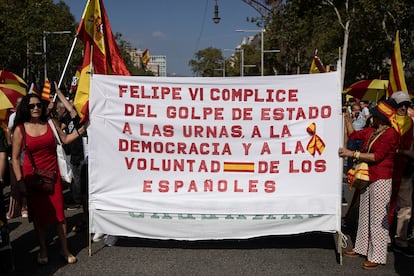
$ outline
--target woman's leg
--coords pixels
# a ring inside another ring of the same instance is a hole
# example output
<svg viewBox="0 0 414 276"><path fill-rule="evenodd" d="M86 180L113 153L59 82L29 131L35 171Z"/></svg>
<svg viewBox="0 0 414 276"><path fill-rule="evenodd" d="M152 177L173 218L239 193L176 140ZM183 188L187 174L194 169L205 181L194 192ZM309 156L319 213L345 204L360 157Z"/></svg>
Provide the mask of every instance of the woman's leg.
<svg viewBox="0 0 414 276"><path fill-rule="evenodd" d="M34 223L34 225L36 232L38 236L39 244L39 257L41 258L43 258L47 257L47 251L46 238L45 225L36 223Z"/></svg>
<svg viewBox="0 0 414 276"><path fill-rule="evenodd" d="M62 221L57 223L57 231L61 244L61 253L67 263L71 264L76 262L77 260L70 252L68 248L67 239L66 221Z"/></svg>
<svg viewBox="0 0 414 276"><path fill-rule="evenodd" d="M368 188L360 192L360 198L359 215L357 231L356 239L354 249L356 253L366 256L368 253L368 230L367 232L369 221L369 191L371 187L369 186Z"/></svg>
<svg viewBox="0 0 414 276"><path fill-rule="evenodd" d="M66 255L70 254L67 244L67 234L66 225L66 221L62 221L64 222L58 222L57 225L57 231L61 244L61 248L62 254Z"/></svg>
<svg viewBox="0 0 414 276"><path fill-rule="evenodd" d="M389 226L387 218L388 214L388 207L390 200L391 192L392 188L391 179L382 179L375 182L370 185L370 210L369 231L370 235L369 240L369 246L367 260L376 263L385 264L387 257L387 238L389 235Z"/></svg>

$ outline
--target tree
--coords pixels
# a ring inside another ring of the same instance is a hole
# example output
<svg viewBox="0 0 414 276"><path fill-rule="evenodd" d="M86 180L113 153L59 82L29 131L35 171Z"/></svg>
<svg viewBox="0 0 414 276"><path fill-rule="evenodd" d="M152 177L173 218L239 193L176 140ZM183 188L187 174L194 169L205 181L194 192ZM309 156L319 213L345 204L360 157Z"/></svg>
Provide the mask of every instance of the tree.
<svg viewBox="0 0 414 276"><path fill-rule="evenodd" d="M14 72L22 76L29 82L36 81L37 87L41 88L44 82L44 58L43 39L44 31L48 32L59 31L72 31L75 35L76 25L73 15L70 12L68 6L62 1L56 4L51 0L26 1L22 0L10 1L4 0L0 0L0 38L2 42L2 46L0 49L0 67ZM46 35L47 47L46 51L47 71L49 79L56 80L59 78L64 66L72 42L73 36L66 34L64 35ZM80 58L82 52L78 51L77 58Z"/></svg>
<svg viewBox="0 0 414 276"><path fill-rule="evenodd" d="M413 91L413 79L412 74L414 63L414 51L412 47L414 43L414 5L408 0L389 1L385 0L348 0L344 1L334 0L316 0L312 1L294 0L287 0L280 3L272 9L265 22L266 33L265 38L265 48L275 46L281 50L280 54L272 56L265 56L265 74L269 74L269 68L275 67L278 72L288 74L300 72L307 74L314 51L317 48L321 59L325 64L335 64L339 56L339 48L343 49L342 54L342 61L345 87L361 79L388 78L389 66L387 62L393 52L393 40L396 30L400 30L400 41L403 61L406 65L406 80L409 90Z"/></svg>
<svg viewBox="0 0 414 276"><path fill-rule="evenodd" d="M196 76L209 77L217 76L215 73L216 69L222 68L224 59L221 50L213 47L211 47L201 50L195 53L195 59L191 59L189 62L189 66L191 66L192 70Z"/></svg>

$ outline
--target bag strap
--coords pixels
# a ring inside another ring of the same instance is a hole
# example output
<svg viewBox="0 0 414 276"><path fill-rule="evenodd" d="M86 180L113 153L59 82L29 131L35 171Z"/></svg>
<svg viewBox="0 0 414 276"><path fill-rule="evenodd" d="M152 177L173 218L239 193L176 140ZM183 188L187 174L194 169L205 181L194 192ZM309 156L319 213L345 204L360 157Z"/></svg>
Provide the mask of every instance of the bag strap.
<svg viewBox="0 0 414 276"><path fill-rule="evenodd" d="M35 164L34 159L31 152L28 148L27 142L26 139L26 133L24 124L22 124L22 132L23 136L24 148L23 148L26 153L27 151L27 154L32 165L34 172L37 172L37 168Z"/></svg>
<svg viewBox="0 0 414 276"><path fill-rule="evenodd" d="M389 129L387 128L389 127L383 129L383 130L377 133L374 132L371 136L369 141L367 145L367 153L369 153L371 148L371 147L376 140L384 133L386 129Z"/></svg>
<svg viewBox="0 0 414 276"><path fill-rule="evenodd" d="M61 145L62 145L62 142L58 133L55 125L53 121L51 120L53 119L48 119L48 122L53 132L58 144Z"/></svg>

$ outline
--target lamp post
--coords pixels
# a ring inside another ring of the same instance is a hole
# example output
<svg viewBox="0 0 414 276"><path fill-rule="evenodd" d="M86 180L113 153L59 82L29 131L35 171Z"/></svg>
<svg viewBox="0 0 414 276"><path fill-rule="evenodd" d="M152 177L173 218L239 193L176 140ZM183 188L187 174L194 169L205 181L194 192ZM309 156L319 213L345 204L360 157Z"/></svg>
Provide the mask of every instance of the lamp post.
<svg viewBox="0 0 414 276"><path fill-rule="evenodd" d="M256 67L256 65L245 65L244 62L244 50L240 44L236 49L222 49L225 51L236 51L240 52L240 76L243 77L244 77L244 68L249 67Z"/></svg>
<svg viewBox="0 0 414 276"><path fill-rule="evenodd" d="M58 35L63 34L70 34L73 32L69 31L50 31L52 32L47 31L43 31L43 46L44 64L44 74L45 80L47 77L47 45L46 36L49 34L54 34Z"/></svg>
<svg viewBox="0 0 414 276"><path fill-rule="evenodd" d="M240 49L237 50L239 51L241 56L240 69L240 76L243 77L244 77L244 50L241 46Z"/></svg>
<svg viewBox="0 0 414 276"><path fill-rule="evenodd" d="M264 29L260 30L236 30L236 32L252 32L256 33L260 32L261 34L261 76L263 76L264 58Z"/></svg>
<svg viewBox="0 0 414 276"><path fill-rule="evenodd" d="M264 53L268 53L272 52L277 53L275 52L280 52L280 50L264 50L264 35L265 29L260 29L262 30L236 30L236 32L253 32L257 33L260 32L261 34L261 76L265 75L264 74Z"/></svg>

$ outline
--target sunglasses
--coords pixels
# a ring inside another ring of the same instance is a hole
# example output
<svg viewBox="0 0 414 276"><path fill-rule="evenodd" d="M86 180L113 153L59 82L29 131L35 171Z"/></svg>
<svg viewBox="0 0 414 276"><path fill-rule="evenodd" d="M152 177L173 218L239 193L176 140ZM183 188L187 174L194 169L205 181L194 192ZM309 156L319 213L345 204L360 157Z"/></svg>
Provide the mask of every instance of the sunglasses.
<svg viewBox="0 0 414 276"><path fill-rule="evenodd" d="M407 102L404 102L402 103L397 106L398 108L403 107L403 106L407 108L411 106L411 103Z"/></svg>
<svg viewBox="0 0 414 276"><path fill-rule="evenodd" d="M34 104L28 104L29 109L34 109L36 107L40 109L41 107L42 109L42 104L41 103L38 103Z"/></svg>

